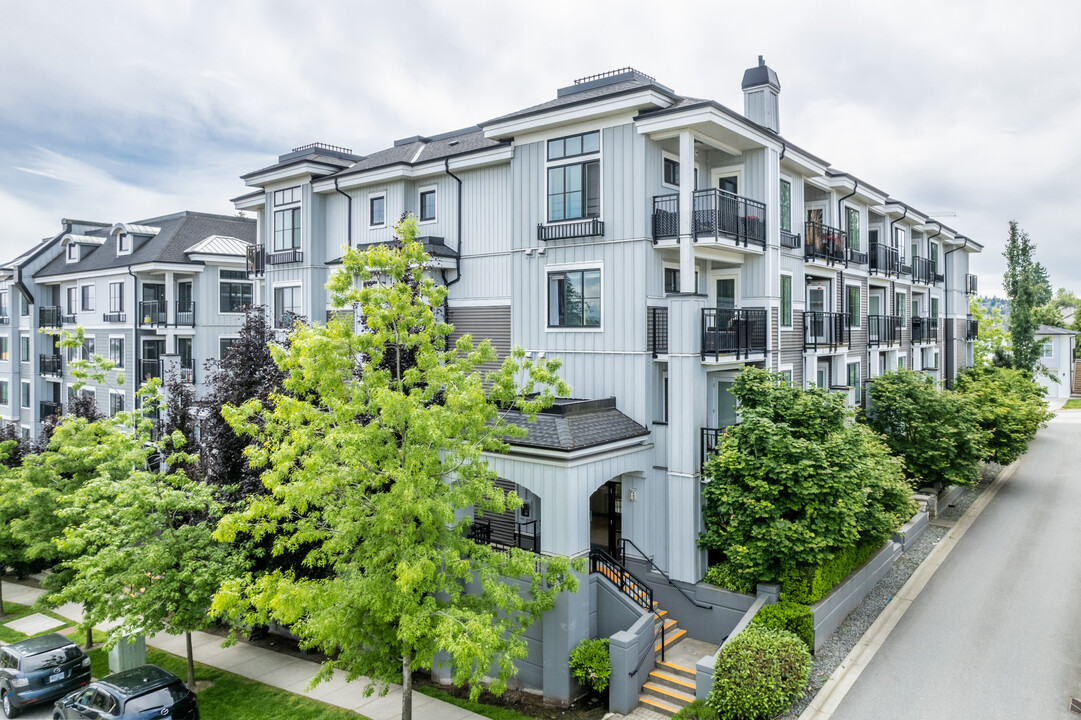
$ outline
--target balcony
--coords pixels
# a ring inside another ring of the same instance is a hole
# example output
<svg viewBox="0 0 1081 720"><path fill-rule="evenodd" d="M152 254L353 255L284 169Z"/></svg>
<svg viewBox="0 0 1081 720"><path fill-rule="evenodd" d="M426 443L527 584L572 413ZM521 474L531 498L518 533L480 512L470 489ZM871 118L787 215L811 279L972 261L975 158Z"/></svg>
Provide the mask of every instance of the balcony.
<svg viewBox="0 0 1081 720"><path fill-rule="evenodd" d="M513 547L539 554L540 550L540 536L538 530L537 521L519 522L514 522L512 527L507 523L500 523L494 530L489 519L474 519L467 536L479 544L488 545L498 550L507 550Z"/></svg>
<svg viewBox="0 0 1081 720"><path fill-rule="evenodd" d="M914 316L911 321L911 341L913 344L924 343L933 343L938 341L938 318L934 318Z"/></svg>
<svg viewBox="0 0 1081 720"><path fill-rule="evenodd" d="M901 264L898 249L881 243L874 242L870 243L869 264L869 269L874 274L881 274L887 276L894 275L899 277L901 270Z"/></svg>
<svg viewBox="0 0 1081 720"><path fill-rule="evenodd" d="M700 433L700 468L702 468L712 452L723 442L723 437L728 428L734 426L726 426L719 428L702 427Z"/></svg>
<svg viewBox="0 0 1081 720"><path fill-rule="evenodd" d="M978 339L978 320L973 319L971 315L968 315L966 322L966 341L974 341Z"/></svg>
<svg viewBox="0 0 1081 720"><path fill-rule="evenodd" d="M846 250L846 255L848 264L863 265L868 265L868 253L863 252L849 246Z"/></svg>
<svg viewBox="0 0 1081 720"><path fill-rule="evenodd" d="M905 259L901 256L900 261L899 275L912 275L912 264L905 264Z"/></svg>
<svg viewBox="0 0 1081 720"><path fill-rule="evenodd" d="M73 313L62 315L62 323L65 325L73 325L77 324L77 314Z"/></svg>
<svg viewBox="0 0 1081 720"><path fill-rule="evenodd" d="M297 249L289 249L287 250L266 254L265 264L269 265L273 265L303 262L303 253Z"/></svg>
<svg viewBox="0 0 1081 720"><path fill-rule="evenodd" d="M162 379L162 361L158 359L144 359L140 361L142 382L145 382L153 378Z"/></svg>
<svg viewBox="0 0 1081 720"><path fill-rule="evenodd" d="M787 230L781 229L780 232L780 245L782 248L797 249L801 247L801 237L798 233L794 234Z"/></svg>
<svg viewBox="0 0 1081 720"><path fill-rule="evenodd" d="M702 308L701 324L702 360L712 354L717 361L720 355L735 355L737 359L741 357L749 357L751 353L766 353L767 325L766 310L761 308L740 308L734 309Z"/></svg>
<svg viewBox="0 0 1081 720"><path fill-rule="evenodd" d="M913 282L927 284L929 285L935 283L936 277L935 264L930 259L918 257L912 257L912 272Z"/></svg>
<svg viewBox="0 0 1081 720"><path fill-rule="evenodd" d="M828 226L818 222L808 221L805 226L805 233L804 256L807 261L821 261L830 265L839 264L847 264L847 233L842 230Z"/></svg>
<svg viewBox="0 0 1081 720"><path fill-rule="evenodd" d="M174 324L176 327L185 326L195 327L195 312L196 306L195 301L176 301L175 306Z"/></svg>
<svg viewBox="0 0 1081 720"><path fill-rule="evenodd" d="M569 239L600 236L604 236L604 222L597 218L592 218L574 222L566 222L548 225L538 223L538 240L543 241Z"/></svg>
<svg viewBox="0 0 1081 720"><path fill-rule="evenodd" d="M126 313L121 313L103 313L103 322L110 323L122 323L126 322Z"/></svg>
<svg viewBox="0 0 1081 720"><path fill-rule="evenodd" d="M890 347L901 342L902 330L904 324L900 316L880 315L868 315L868 347L879 347L884 345Z"/></svg>
<svg viewBox="0 0 1081 720"><path fill-rule="evenodd" d="M39 308L39 327L46 328L57 328L62 327L63 322L61 308L58 306L43 306Z"/></svg>
<svg viewBox="0 0 1081 720"><path fill-rule="evenodd" d="M138 312L139 326L158 327L168 327L167 305L165 301L143 301L138 304Z"/></svg>
<svg viewBox="0 0 1081 720"><path fill-rule="evenodd" d="M822 349L835 350L841 347L847 347L849 343L849 335L847 323L847 315L843 313L811 311L803 314L804 336L804 350L818 350Z"/></svg>
<svg viewBox="0 0 1081 720"><path fill-rule="evenodd" d="M261 245L258 245L247 248L246 265L246 270L248 277L260 277L265 274L266 264L266 257L265 246Z"/></svg>
<svg viewBox="0 0 1081 720"><path fill-rule="evenodd" d="M651 352L654 358L668 353L668 307L647 307L647 350Z"/></svg>
<svg viewBox="0 0 1081 720"><path fill-rule="evenodd" d="M193 361L189 360L185 362L182 362L177 371L180 382L188 384L194 384L195 380L194 365Z"/></svg>
<svg viewBox="0 0 1081 720"><path fill-rule="evenodd" d="M54 402L42 401L40 404L40 419L43 420L50 417L60 417L62 414L62 404Z"/></svg>
<svg viewBox="0 0 1081 720"><path fill-rule="evenodd" d="M766 204L717 189L706 189L693 192L693 223L692 232L695 240L705 237L717 240L724 237L734 240L736 246L746 247L753 245L764 249L766 242ZM675 193L654 197L652 219L653 239L655 243L663 238L679 238L679 195Z"/></svg>
<svg viewBox="0 0 1081 720"><path fill-rule="evenodd" d="M41 354L39 357L39 374L46 376L61 377L63 373L62 366L62 357L59 355L47 354Z"/></svg>
<svg viewBox="0 0 1081 720"><path fill-rule="evenodd" d="M965 274L965 291L966 295L974 295L978 294L978 276L971 274Z"/></svg>

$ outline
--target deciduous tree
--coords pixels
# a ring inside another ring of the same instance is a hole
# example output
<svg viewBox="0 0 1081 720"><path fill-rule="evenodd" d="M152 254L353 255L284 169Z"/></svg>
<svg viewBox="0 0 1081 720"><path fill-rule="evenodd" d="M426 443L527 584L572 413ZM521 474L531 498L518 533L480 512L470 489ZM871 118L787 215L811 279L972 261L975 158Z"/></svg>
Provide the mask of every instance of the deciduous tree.
<svg viewBox="0 0 1081 720"><path fill-rule="evenodd" d="M1004 253L1007 264L1003 285L1010 302L1009 331L1011 336L1014 367L1031 372L1035 372L1041 353L1041 345L1035 341L1035 333L1038 324L1033 315L1035 308L1042 304L1039 300L1044 293L1050 301L1050 291L1044 292L1046 280L1034 258L1035 245L1014 220L1009 223L1009 235Z"/></svg>
<svg viewBox="0 0 1081 720"><path fill-rule="evenodd" d="M975 409L978 424L986 433L987 441L984 459L1004 465L1009 465L1024 453L1037 431L1053 416L1044 400L1046 389L1032 379L1031 374L1016 369L986 366L967 370L959 374L955 383L954 390L970 401Z"/></svg>

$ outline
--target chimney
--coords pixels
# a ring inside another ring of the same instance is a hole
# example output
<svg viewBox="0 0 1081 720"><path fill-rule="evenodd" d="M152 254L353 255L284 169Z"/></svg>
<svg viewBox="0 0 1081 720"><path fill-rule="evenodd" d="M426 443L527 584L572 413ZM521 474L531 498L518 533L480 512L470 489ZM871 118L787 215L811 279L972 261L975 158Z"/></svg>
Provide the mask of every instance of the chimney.
<svg viewBox="0 0 1081 720"><path fill-rule="evenodd" d="M775 132L779 132L778 100L780 89L779 81L776 73L764 63L763 56L758 55L758 66L745 70L742 83L745 101L744 113L746 118Z"/></svg>

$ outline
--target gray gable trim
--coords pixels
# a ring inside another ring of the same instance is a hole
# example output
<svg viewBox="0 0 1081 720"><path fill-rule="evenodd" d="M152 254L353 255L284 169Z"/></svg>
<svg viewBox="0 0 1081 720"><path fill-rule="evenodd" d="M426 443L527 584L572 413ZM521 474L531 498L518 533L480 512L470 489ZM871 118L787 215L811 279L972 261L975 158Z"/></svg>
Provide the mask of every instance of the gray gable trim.
<svg viewBox="0 0 1081 720"><path fill-rule="evenodd" d="M538 414L534 423L529 423L527 417L516 411L509 411L503 415L505 422L527 430L528 435L521 438L511 438L506 441L513 446L528 447L569 452L648 435L648 430L618 410L613 398L596 400L560 399L550 408Z"/></svg>
<svg viewBox="0 0 1081 720"><path fill-rule="evenodd" d="M541 114L552 110L566 108L586 104L604 98L610 98L640 92L644 90L651 89L676 102L683 98L666 87L657 83L646 82L637 78L634 79L562 96L553 100L483 122L478 124L482 128L506 121Z"/></svg>
<svg viewBox="0 0 1081 720"><path fill-rule="evenodd" d="M1079 333L1071 330L1045 325L1040 325L1035 334L1039 336L1066 335L1078 335Z"/></svg>

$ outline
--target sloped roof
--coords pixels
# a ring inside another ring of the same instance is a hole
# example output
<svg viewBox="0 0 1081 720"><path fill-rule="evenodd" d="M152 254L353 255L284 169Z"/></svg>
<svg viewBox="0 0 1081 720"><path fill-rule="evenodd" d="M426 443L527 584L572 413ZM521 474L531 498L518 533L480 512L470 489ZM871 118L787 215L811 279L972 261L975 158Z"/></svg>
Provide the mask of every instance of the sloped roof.
<svg viewBox="0 0 1081 720"><path fill-rule="evenodd" d="M188 254L201 254L235 256L245 256L251 243L238 238L220 235L212 235L190 247L184 252Z"/></svg>
<svg viewBox="0 0 1081 720"><path fill-rule="evenodd" d="M511 445L568 452L647 435L648 430L618 410L614 398L597 400L560 399L550 408L538 414L534 423L529 423L527 417L516 411L510 411L503 417L507 423L526 429L528 433L526 437L507 439Z"/></svg>
<svg viewBox="0 0 1081 720"><path fill-rule="evenodd" d="M1060 335L1078 335L1078 332L1066 329L1040 324L1035 334L1043 336Z"/></svg>
<svg viewBox="0 0 1081 720"><path fill-rule="evenodd" d="M399 164L416 165L437 161L456 156L507 145L507 143L488 139L479 127L475 126L430 137L417 136L398 141L391 147L370 154L337 175L341 177L382 167Z"/></svg>

